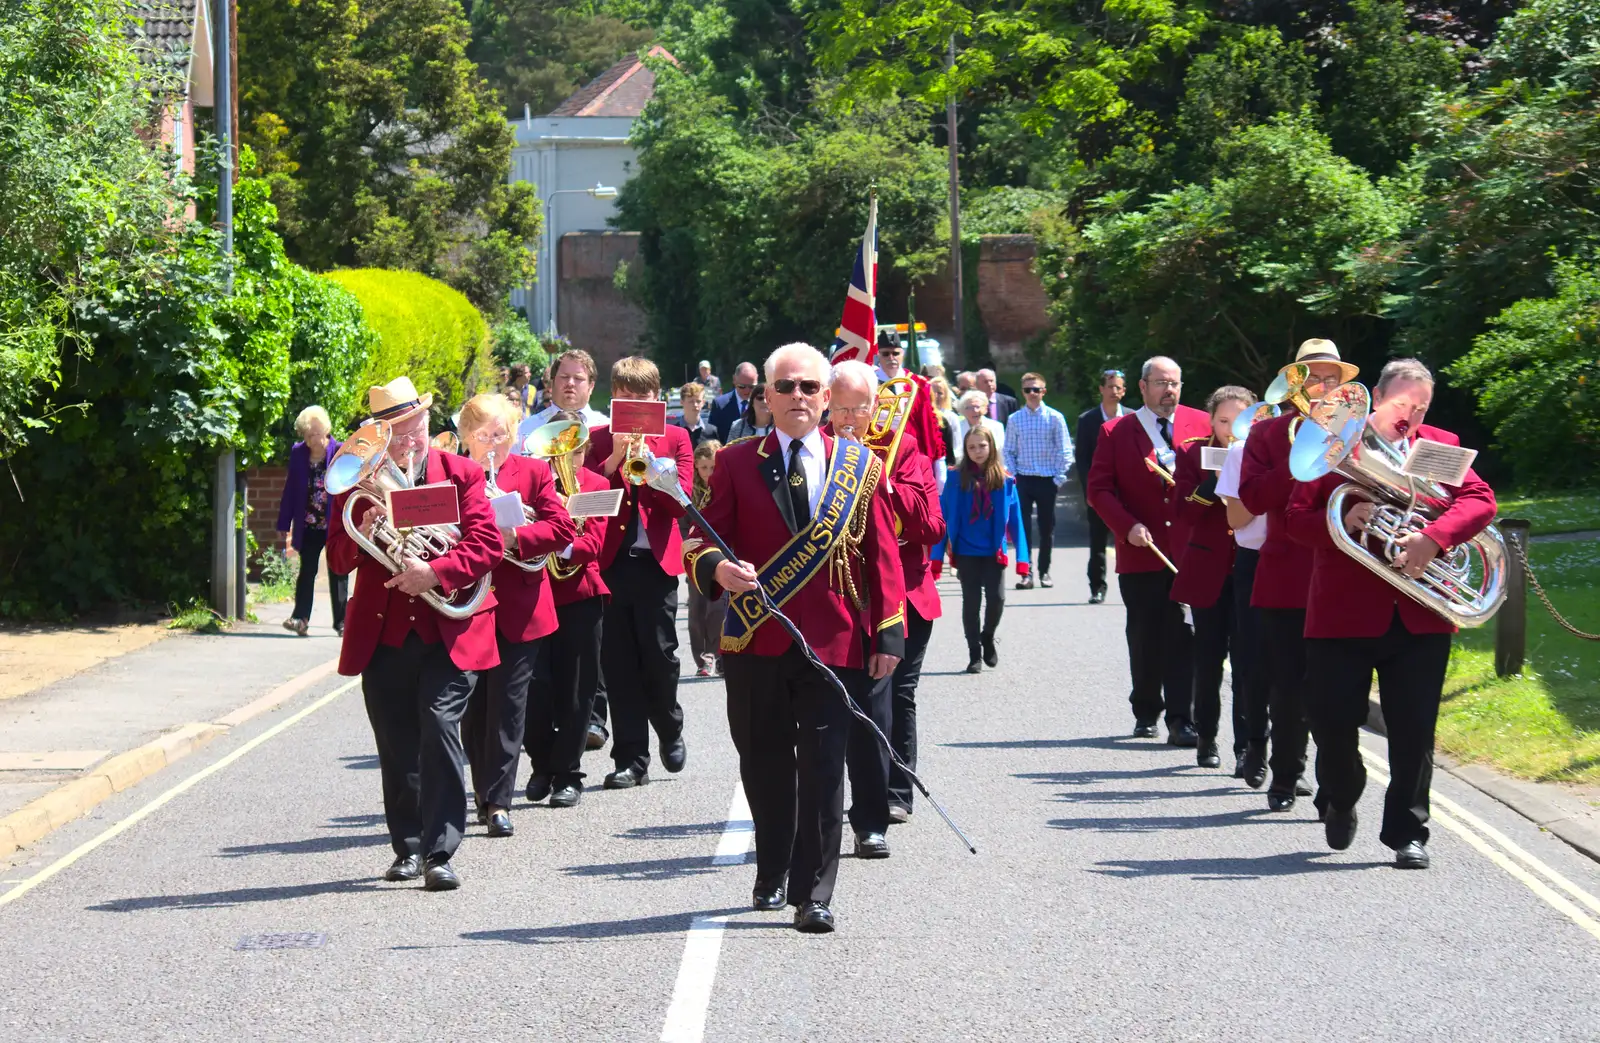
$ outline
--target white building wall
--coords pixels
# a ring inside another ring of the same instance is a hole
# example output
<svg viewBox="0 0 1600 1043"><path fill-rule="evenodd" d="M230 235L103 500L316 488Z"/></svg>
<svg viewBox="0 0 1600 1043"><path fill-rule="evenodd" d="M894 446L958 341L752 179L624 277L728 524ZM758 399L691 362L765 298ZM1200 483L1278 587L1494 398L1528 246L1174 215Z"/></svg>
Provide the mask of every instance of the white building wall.
<svg viewBox="0 0 1600 1043"><path fill-rule="evenodd" d="M608 220L615 212L615 199L596 199L583 192L598 184L619 189L631 176L635 153L627 141L633 120L626 117L544 117L513 121L516 138L509 181L533 183L544 206L546 229L538 250L537 285L512 292L512 307L525 308L534 330L562 329L556 305L558 276L552 256L553 245L568 232L609 230Z"/></svg>

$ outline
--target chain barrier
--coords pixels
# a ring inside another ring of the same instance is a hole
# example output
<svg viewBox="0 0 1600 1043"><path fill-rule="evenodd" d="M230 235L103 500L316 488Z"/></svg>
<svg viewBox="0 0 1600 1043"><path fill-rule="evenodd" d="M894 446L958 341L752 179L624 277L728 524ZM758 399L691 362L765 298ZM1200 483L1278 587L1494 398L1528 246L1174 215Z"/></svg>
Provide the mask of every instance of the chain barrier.
<svg viewBox="0 0 1600 1043"><path fill-rule="evenodd" d="M1592 641L1600 641L1600 634L1590 634L1579 629L1568 621L1553 605L1533 571L1523 541L1514 539L1507 540L1513 547L1520 561L1525 574L1531 586L1554 620L1567 631L1582 639Z"/></svg>

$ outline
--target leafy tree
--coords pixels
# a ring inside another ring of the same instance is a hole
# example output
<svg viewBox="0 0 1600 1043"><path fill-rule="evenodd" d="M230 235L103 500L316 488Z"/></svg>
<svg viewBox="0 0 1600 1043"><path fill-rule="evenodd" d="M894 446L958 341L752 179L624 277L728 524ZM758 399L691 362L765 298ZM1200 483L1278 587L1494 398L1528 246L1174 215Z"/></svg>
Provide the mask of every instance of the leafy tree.
<svg viewBox="0 0 1600 1043"><path fill-rule="evenodd" d="M650 29L637 28L604 11L603 5L591 3L554 4L546 0L470 0L471 41L467 53L489 85L497 91L504 110L513 118L521 117L525 106L533 115L544 115L623 56L646 45L653 35Z"/></svg>

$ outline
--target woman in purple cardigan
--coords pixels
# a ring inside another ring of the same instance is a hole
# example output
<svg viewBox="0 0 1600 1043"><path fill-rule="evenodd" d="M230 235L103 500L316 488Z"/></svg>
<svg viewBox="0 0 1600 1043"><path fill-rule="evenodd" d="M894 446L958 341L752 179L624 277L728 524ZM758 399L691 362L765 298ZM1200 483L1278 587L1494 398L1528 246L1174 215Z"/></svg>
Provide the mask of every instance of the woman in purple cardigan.
<svg viewBox="0 0 1600 1043"><path fill-rule="evenodd" d="M323 407L312 405L301 411L294 424L296 433L302 440L292 447L276 529L281 532L289 532L291 552L299 552L300 562L293 613L284 623L285 628L305 637L308 631L319 561L326 543L330 500L325 488L326 468L342 444L331 438L331 421ZM347 577L330 571L329 578L334 630L342 636L347 596Z"/></svg>

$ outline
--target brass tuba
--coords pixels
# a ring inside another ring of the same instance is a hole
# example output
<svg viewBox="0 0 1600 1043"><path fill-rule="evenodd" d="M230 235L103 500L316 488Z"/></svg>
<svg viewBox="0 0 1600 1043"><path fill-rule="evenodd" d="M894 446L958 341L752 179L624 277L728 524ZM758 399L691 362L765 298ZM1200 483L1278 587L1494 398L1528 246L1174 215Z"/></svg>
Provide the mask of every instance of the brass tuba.
<svg viewBox="0 0 1600 1043"><path fill-rule="evenodd" d="M414 527L402 533L386 517L374 524L371 539L362 533L354 521L354 510L359 501L367 500L379 508L385 505L388 491L410 489L413 483L387 455L392 430L389 422L378 420L366 424L351 435L328 465L324 487L331 496L349 492L342 512L343 525L353 541L395 575L405 570L408 556L426 561L449 553L462 538L458 526L446 524ZM479 610L490 591L489 576L484 576L469 593L459 590L447 597L432 589L419 595L440 614L452 620L467 620Z"/></svg>
<svg viewBox="0 0 1600 1043"><path fill-rule="evenodd" d="M581 420L555 420L532 431L523 443L523 453L530 457L546 459L556 477L557 491L564 503L579 491L578 464L589 443L589 429ZM548 555L546 567L552 579L565 580L580 572L585 565L570 562L555 555ZM583 535L586 518L578 518L574 520L577 535Z"/></svg>
<svg viewBox="0 0 1600 1043"><path fill-rule="evenodd" d="M1506 550L1502 536L1492 524L1465 543L1441 554L1428 564L1422 576L1414 580L1392 567L1399 540L1423 529L1448 507L1452 495L1439 484L1403 474L1404 453L1379 435L1368 423L1370 400L1366 387L1349 381L1312 406L1294 438L1290 459L1291 472L1299 481L1314 481L1333 470L1349 480L1332 491L1326 509L1326 522L1335 546L1386 582L1460 628L1479 627L1496 613L1506 596ZM1352 500L1372 503L1371 517L1359 537L1351 535L1344 526L1346 507Z"/></svg>
<svg viewBox="0 0 1600 1043"><path fill-rule="evenodd" d="M506 544L503 548L503 557L505 561L527 572L535 572L546 568L547 555L539 555L529 560L523 560L517 554L513 546ZM491 500L503 494L496 482L497 468L492 450L488 458L489 466L486 470L485 481L485 494ZM532 524L536 519L536 514L531 505L524 503L522 507L524 518L523 524Z"/></svg>

